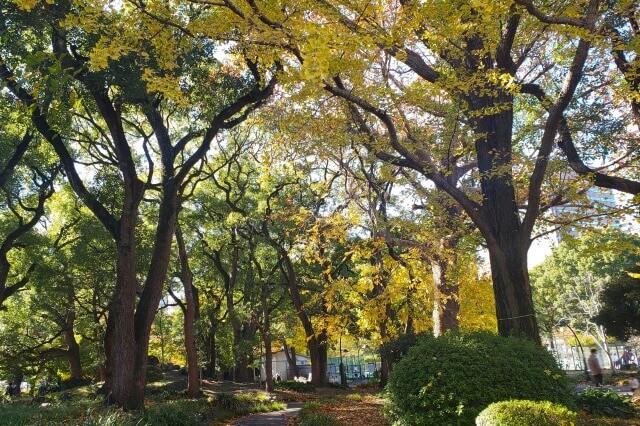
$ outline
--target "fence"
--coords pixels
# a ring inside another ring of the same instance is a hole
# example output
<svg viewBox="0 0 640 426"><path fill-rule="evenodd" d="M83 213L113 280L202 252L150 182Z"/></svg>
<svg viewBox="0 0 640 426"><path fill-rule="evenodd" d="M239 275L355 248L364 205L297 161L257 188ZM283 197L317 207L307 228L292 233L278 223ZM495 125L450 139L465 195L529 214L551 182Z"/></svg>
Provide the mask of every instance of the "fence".
<svg viewBox="0 0 640 426"><path fill-rule="evenodd" d="M368 356L368 357L352 355L341 357L329 358L327 372L329 381L334 382L340 382L339 367L341 360L345 368L347 380L358 381L367 381L373 379L376 375L376 371L380 371L381 365L379 358Z"/></svg>
<svg viewBox="0 0 640 426"><path fill-rule="evenodd" d="M638 368L638 348L629 344L616 342L608 345L608 349L611 359L601 350L598 351L598 357L601 366L606 369L610 369L612 361L616 369ZM562 369L570 371L580 371L584 370L583 357L579 347L566 344L563 340L555 340L553 347L549 347L549 351L553 354ZM590 357L590 346L584 346L584 358ZM629 354L625 357L625 352Z"/></svg>

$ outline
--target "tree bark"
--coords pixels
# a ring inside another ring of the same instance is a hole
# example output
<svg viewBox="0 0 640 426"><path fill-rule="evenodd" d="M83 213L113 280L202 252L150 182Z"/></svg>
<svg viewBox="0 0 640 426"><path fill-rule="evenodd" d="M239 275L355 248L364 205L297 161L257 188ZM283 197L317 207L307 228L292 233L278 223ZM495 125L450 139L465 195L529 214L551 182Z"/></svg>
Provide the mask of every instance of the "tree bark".
<svg viewBox="0 0 640 426"><path fill-rule="evenodd" d="M450 271L452 264L449 259L445 258L436 257L431 263L434 282L435 286L434 299L434 306L432 315L433 321L433 335L437 337L446 331L458 329L459 319L458 317L460 308L458 294L459 286L455 281L451 280Z"/></svg>
<svg viewBox="0 0 640 426"><path fill-rule="evenodd" d="M67 348L67 357L69 362L70 370L70 379L82 379L84 376L81 362L81 358L80 349L74 335L73 328L69 329L70 330L65 330L63 334Z"/></svg>
<svg viewBox="0 0 640 426"><path fill-rule="evenodd" d="M195 325L196 307L195 295L193 289L193 278L190 269L184 240L180 226L176 223L176 232L175 232L181 266L180 277L183 284L185 295L185 301L183 313L184 317L184 339L187 358L188 384L187 393L189 397L194 398L198 396L200 391L200 387L194 326Z"/></svg>
<svg viewBox="0 0 640 426"><path fill-rule="evenodd" d="M268 306L268 288L267 284L263 283L263 288L261 294L261 301L263 320L263 325L261 329L265 350L265 390L268 392L274 392L273 373L273 364L272 343L270 325L270 318Z"/></svg>
<svg viewBox="0 0 640 426"><path fill-rule="evenodd" d="M327 329L323 329L318 335L319 367L321 375L320 376L320 380L321 386L326 386L328 383L328 378L326 372L327 372L328 364Z"/></svg>
<svg viewBox="0 0 640 426"><path fill-rule="evenodd" d="M389 375L391 368L389 361L385 353L381 353L381 358L380 381L380 387L384 388L388 382ZM381 339L384 342L388 341L388 332L386 324L386 321L379 324L379 331Z"/></svg>
<svg viewBox="0 0 640 426"><path fill-rule="evenodd" d="M160 205L158 220L149 270L139 302L135 311L134 358L133 362L134 368L134 373L132 390L125 407L144 407L144 392L146 381L146 373L148 348L152 324L160 302L169 264L173 238L177 217L177 190L173 177L166 177L163 183L163 194Z"/></svg>
<svg viewBox="0 0 640 426"><path fill-rule="evenodd" d="M207 373L210 378L216 379L217 350L216 345L216 330L215 326L211 325L208 336L208 358Z"/></svg>
<svg viewBox="0 0 640 426"><path fill-rule="evenodd" d="M289 366L289 370L292 377L296 377L300 375L297 368L296 356L296 352L294 347L288 347L286 341L283 342L283 347L286 359Z"/></svg>
<svg viewBox="0 0 640 426"><path fill-rule="evenodd" d="M483 196L483 209L485 222L480 224L479 228L487 242L491 266L499 333L504 336L514 335L528 338L540 344L540 336L533 306L527 263L527 254L530 243L530 232L521 223L514 186L512 164L513 97L496 88L499 94L488 96L474 95L467 99L472 111L480 116L472 121L476 138L476 148L478 167L481 174L481 189ZM489 115L484 111L499 108L500 112ZM496 170L505 170L498 174Z"/></svg>
<svg viewBox="0 0 640 426"><path fill-rule="evenodd" d="M521 242L517 241L510 245L506 242L501 246L488 245L491 265L499 333L504 336L512 335L522 337L526 337L541 344L538 327L533 306L527 264L527 248L522 247Z"/></svg>
<svg viewBox="0 0 640 426"><path fill-rule="evenodd" d="M310 357L312 373L312 385L320 387L327 383L326 376L326 369L322 369L321 343L318 338L303 304L301 295L299 291L294 268L290 258L283 248L276 244L275 247L280 253L283 259L284 271L284 275L288 285L290 295L294 306L305 331L307 342L307 346ZM324 362L326 368L326 359Z"/></svg>
<svg viewBox="0 0 640 426"><path fill-rule="evenodd" d="M106 366L107 370L105 387L108 393L109 401L125 408L137 408L142 406L144 395L130 398L130 394L133 390L132 384L135 372L135 343L134 318L137 284L136 274L135 237L135 227L138 216L138 204L133 186L125 186L124 205L120 220L119 234L117 239L116 286L114 297L110 306L105 342Z"/></svg>

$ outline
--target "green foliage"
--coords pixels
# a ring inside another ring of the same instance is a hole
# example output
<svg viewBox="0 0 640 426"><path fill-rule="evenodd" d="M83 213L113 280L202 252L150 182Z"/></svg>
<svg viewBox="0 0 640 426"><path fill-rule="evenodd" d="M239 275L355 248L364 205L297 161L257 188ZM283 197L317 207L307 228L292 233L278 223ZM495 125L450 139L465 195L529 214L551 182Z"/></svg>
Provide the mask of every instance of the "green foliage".
<svg viewBox="0 0 640 426"><path fill-rule="evenodd" d="M554 404L547 401L512 400L508 401L503 401L491 404L479 414L476 420L476 426L510 426L514 425L523 426L563 426L575 424L577 417L576 413L559 404Z"/></svg>
<svg viewBox="0 0 640 426"><path fill-rule="evenodd" d="M546 400L572 406L572 395L567 384L565 375L549 352L528 340L513 337L505 338L486 332L465 334L461 333L447 333L437 338L423 337L394 368L387 387L388 397L387 409L392 418L400 424L412 425L433 424L468 424L490 403L511 399Z"/></svg>
<svg viewBox="0 0 640 426"><path fill-rule="evenodd" d="M583 392L577 395L576 401L579 408L595 415L600 415L610 417L628 418L634 416L636 412L632 403L629 399L620 396L614 391L608 391L588 388Z"/></svg>
<svg viewBox="0 0 640 426"><path fill-rule="evenodd" d="M230 393L219 393L215 395L213 401L213 405L223 410L229 411L235 413L245 413L249 411L249 405L247 401L238 397L238 395Z"/></svg>
<svg viewBox="0 0 640 426"><path fill-rule="evenodd" d="M141 424L164 426L185 426L202 424L206 417L206 406L197 400L177 400L162 403L147 410Z"/></svg>
<svg viewBox="0 0 640 426"><path fill-rule="evenodd" d="M20 403L13 403L0 405L0 424L10 426L29 426L33 425L46 426L56 426L62 424L69 424L85 426L121 426L146 423L137 423L136 414L116 409L97 407L86 408L92 404L86 400L80 403L52 404L51 406L43 407L36 405Z"/></svg>
<svg viewBox="0 0 640 426"><path fill-rule="evenodd" d="M337 420L326 414L318 413L314 413L307 416L309 417L299 418L299 426L338 426L341 424Z"/></svg>
<svg viewBox="0 0 640 426"><path fill-rule="evenodd" d="M399 361L402 357L406 355L411 348L422 338L426 337L429 334L425 333L418 334L412 333L403 333L397 337L381 345L379 350L381 357L386 358L390 365L393 365Z"/></svg>
<svg viewBox="0 0 640 426"><path fill-rule="evenodd" d="M640 334L640 280L636 277L640 269L637 265L634 269L634 275L624 272L615 277L609 285L603 292L600 297L600 301L602 306L599 313L592 319L597 323L603 326L609 335L625 342L630 336Z"/></svg>
<svg viewBox="0 0 640 426"><path fill-rule="evenodd" d="M321 406L322 408L322 404L318 402L311 402L304 405L300 411L297 418L300 426L337 426L340 424L333 418L326 414L317 412Z"/></svg>
<svg viewBox="0 0 640 426"><path fill-rule="evenodd" d="M23 426L37 425L46 426L55 426L63 424L86 426L170 426L210 424L212 419L226 419L240 415L281 410L286 408L285 404L271 400L269 396L261 393L231 394L218 394L213 402L206 399L194 399L176 398L169 400L165 398L153 397L145 411L124 411L110 407L104 407L101 398L96 399L94 394L83 396L77 392L71 401L55 401L46 406L29 404L27 398L21 402L7 403L0 405L0 425Z"/></svg>
<svg viewBox="0 0 640 426"><path fill-rule="evenodd" d="M310 383L299 382L291 380L285 381L276 381L275 386L276 388L281 389L291 390L297 392L312 392L315 390L314 386Z"/></svg>
<svg viewBox="0 0 640 426"><path fill-rule="evenodd" d="M213 399L212 404L219 409L233 413L237 415L241 415L251 413L255 413L275 411L285 409L286 405L280 402L272 401L268 395L261 393L243 393L239 394L227 393L217 393Z"/></svg>
<svg viewBox="0 0 640 426"><path fill-rule="evenodd" d="M131 416L120 410L111 410L103 413L96 411L89 410L81 425L84 426L123 426L132 424Z"/></svg>
<svg viewBox="0 0 640 426"><path fill-rule="evenodd" d="M531 271L531 283L534 303L540 328L547 333L552 332L558 320L562 318L569 320L575 328L587 330L595 334L591 318L598 314L600 294L609 286L612 279L635 265L640 259L638 252L640 241L637 237L616 231L598 232L586 232L579 238L565 238L547 259Z"/></svg>
<svg viewBox="0 0 640 426"><path fill-rule="evenodd" d="M157 366L148 366L147 369L147 383L161 381L164 377L163 372L161 368Z"/></svg>
<svg viewBox="0 0 640 426"><path fill-rule="evenodd" d="M39 408L32 406L20 406L20 409L16 409L17 404L10 404L6 405L0 405L0 424L7 425L26 425L31 424L32 420L38 416Z"/></svg>

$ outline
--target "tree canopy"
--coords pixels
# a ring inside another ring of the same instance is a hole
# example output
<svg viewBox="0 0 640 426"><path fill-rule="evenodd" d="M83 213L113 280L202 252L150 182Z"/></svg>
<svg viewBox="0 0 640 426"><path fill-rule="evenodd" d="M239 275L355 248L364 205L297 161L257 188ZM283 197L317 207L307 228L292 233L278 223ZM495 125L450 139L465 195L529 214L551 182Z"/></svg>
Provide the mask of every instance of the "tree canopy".
<svg viewBox="0 0 640 426"><path fill-rule="evenodd" d="M572 319L605 342L603 331L591 318L611 305L608 291L624 291L631 302L635 293L611 278L637 261L637 238L597 233L563 243L530 278L527 255L533 239L594 217L621 218L638 212L640 99L639 16L634 1L399 1L109 0L0 0L0 310L3 318L0 375L16 370L34 375L65 358L70 377L98 376L110 401L125 408L143 407L149 353L166 362L187 363L190 397L198 394L198 365L206 364L207 373L251 381L254 366L282 346L289 359L296 350L310 353L314 385L326 385L329 358L345 343L377 347L402 336L428 331L436 335L460 328L523 336L537 343L559 317ZM615 206L589 198L593 187L626 194ZM380 373L383 383L392 365L383 354ZM267 387L272 385L271 362L266 362Z"/></svg>

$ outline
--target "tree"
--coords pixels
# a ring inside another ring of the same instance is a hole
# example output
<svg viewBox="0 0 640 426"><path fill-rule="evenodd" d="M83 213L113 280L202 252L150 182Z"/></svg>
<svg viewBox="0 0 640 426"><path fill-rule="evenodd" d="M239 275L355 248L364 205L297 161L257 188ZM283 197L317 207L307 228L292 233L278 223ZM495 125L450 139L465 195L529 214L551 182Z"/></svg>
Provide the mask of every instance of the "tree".
<svg viewBox="0 0 640 426"><path fill-rule="evenodd" d="M298 62L289 71L294 78L308 82L300 92L308 94L320 87L363 112L381 137L360 142L381 160L418 171L459 204L483 236L489 252L500 334L524 335L539 342L538 327L534 315L527 265L527 253L537 218L553 205L564 202L571 193L566 186L549 184L550 169L559 177L562 160L552 152L557 133L565 131L566 113L574 111L572 102L599 88L602 81L587 79L584 72L600 19L605 13L599 0L593 0L565 11L565 3L550 5L542 12L526 0L513 3L475 2L400 2L396 3L344 2L324 2L311 6L312 14L292 6L276 10L265 5L239 1L225 4L232 23L251 28L237 41L258 52L265 45L279 47ZM480 193L463 190L447 180L453 165L445 160L450 151L474 157L467 166L479 185ZM445 139L423 130L425 122L458 130L468 137ZM591 135L586 131L580 135L587 145ZM599 64L606 68L599 56L588 65ZM584 93L576 91L584 83ZM530 95L540 103L530 103Z"/></svg>
<svg viewBox="0 0 640 426"><path fill-rule="evenodd" d="M630 337L640 335L640 280L637 276L638 270L637 266L632 270L636 273L625 271L614 277L600 295L600 301L601 307L597 315L593 316L593 321L602 326L608 335L622 341L627 341Z"/></svg>
<svg viewBox="0 0 640 426"><path fill-rule="evenodd" d="M36 61L28 61L19 45L0 60L0 77L14 97L15 108L27 108L33 125L57 154L71 187L111 235L117 248L117 278L114 296L110 305L105 341L106 353L106 390L112 402L127 408L143 407L149 335L165 281L178 211L178 199L184 195L215 137L220 133L242 122L271 95L276 81L272 62L261 65L248 55L239 61L245 68L229 71L220 67L214 56L215 40L208 39L206 50L197 39L179 41L179 32L172 26L161 25L149 16L154 11L127 7L112 8L106 3L89 4L36 2L28 1L6 6L4 26L18 45L35 27L42 40L51 39L50 45L40 43ZM137 263L137 229L140 206L149 188L157 195L153 201L159 206L149 262L141 268ZM112 206L86 183L76 165L84 160L100 168L100 174L109 175L116 189ZM106 42L105 34L110 34L128 46L120 49ZM30 74L14 74L8 63L18 70L28 65ZM67 108L48 108L51 96ZM144 283L138 300L139 271ZM155 161L160 164L160 176L154 175ZM171 41L160 45L153 42L160 39ZM119 26L126 20L130 25Z"/></svg>
<svg viewBox="0 0 640 426"><path fill-rule="evenodd" d="M613 278L637 263L640 258L637 253L637 248L640 243L638 237L626 235L619 231L589 232L574 240L567 236L545 261L532 270L532 285L536 310L543 330L551 335L556 324L561 319L571 322L574 327L592 338L607 352L607 330L595 321L602 308L601 296L611 284Z"/></svg>
<svg viewBox="0 0 640 426"><path fill-rule="evenodd" d="M171 294L179 305L184 315L184 339L187 362L188 382L188 387L187 392L190 397L194 398L198 396L200 391L200 383L198 363L198 358L195 335L195 322L199 315L199 308L198 293L196 288L193 283L193 275L189 263L189 259L184 237L179 223L177 223L175 233L178 250L180 269L179 275L183 286L185 301L184 303L172 293Z"/></svg>
<svg viewBox="0 0 640 426"><path fill-rule="evenodd" d="M0 111L10 119L0 123L0 152L3 160L0 164L0 191L2 198L0 205L0 284L0 310L4 301L27 285L38 262L34 262L28 265L17 265L10 262L12 252L29 245L28 238L34 234L33 230L40 222L45 213L45 202L54 194L54 182L59 172L59 167L51 158L39 151L41 140L34 135L31 130L24 130L21 125L16 126L14 120L18 120L18 116L4 98L0 100ZM16 131L22 131L22 137L17 136ZM32 238L31 244L35 243Z"/></svg>
<svg viewBox="0 0 640 426"><path fill-rule="evenodd" d="M60 185L56 194L48 201L45 219L30 243L22 249L25 263L38 263L31 276L32 285L22 290L14 303L8 301L8 311L2 322L8 326L2 332L2 340L6 342L2 349L2 355L8 363L27 373L55 375L60 374L71 379L71 385L76 385L90 375L94 375L99 381L103 375L104 357L102 346L108 300L113 289L115 264L109 261L109 254L113 253L108 243L108 236L87 210L79 204L68 186Z"/></svg>

